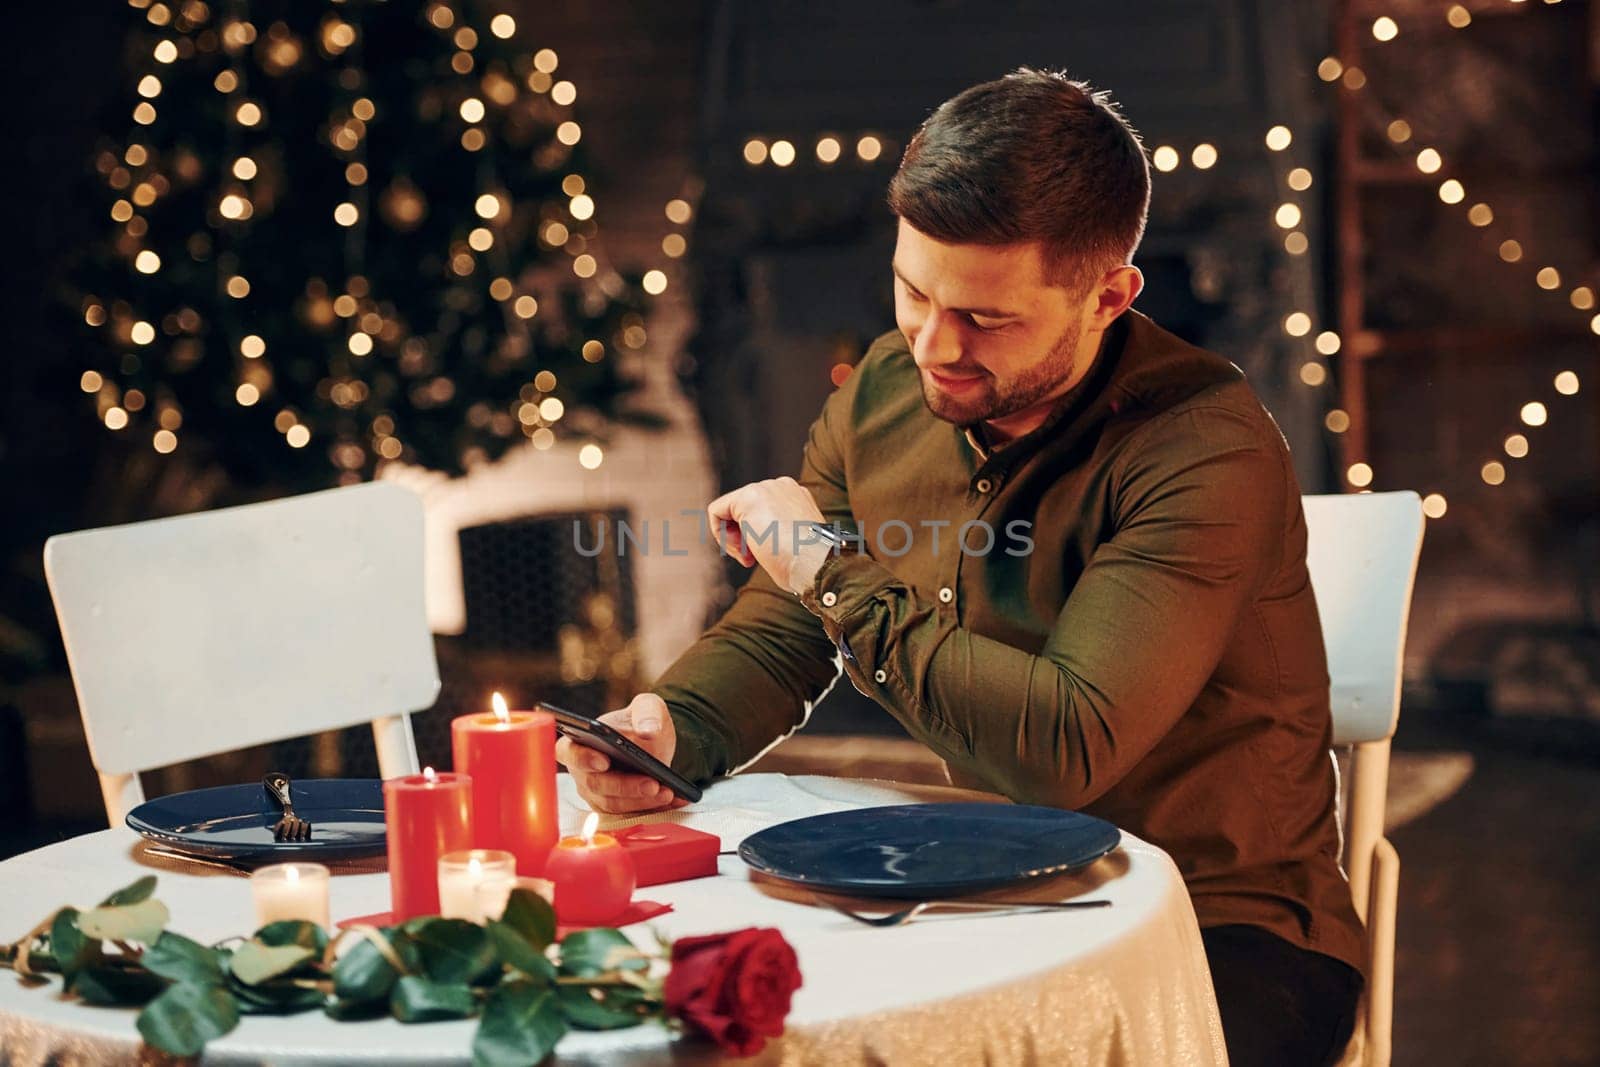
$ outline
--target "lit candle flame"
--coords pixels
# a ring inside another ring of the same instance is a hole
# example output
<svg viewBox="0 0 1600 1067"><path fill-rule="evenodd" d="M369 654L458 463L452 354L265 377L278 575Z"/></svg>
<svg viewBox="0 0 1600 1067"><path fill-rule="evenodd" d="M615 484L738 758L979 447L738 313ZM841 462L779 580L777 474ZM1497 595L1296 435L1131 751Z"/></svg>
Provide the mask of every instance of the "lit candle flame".
<svg viewBox="0 0 1600 1067"><path fill-rule="evenodd" d="M437 778L437 774L431 766L424 767L423 775L429 785L436 782Z"/></svg>
<svg viewBox="0 0 1600 1067"><path fill-rule="evenodd" d="M510 714L507 703L501 693L495 692L492 696L492 703L494 714L501 723L510 723Z"/></svg>
<svg viewBox="0 0 1600 1067"><path fill-rule="evenodd" d="M481 877L482 871L482 864L479 858L475 855L470 857L468 866L470 875L476 880Z"/></svg>
<svg viewBox="0 0 1600 1067"><path fill-rule="evenodd" d="M300 873L298 867L290 866L285 869L285 877L287 882L291 884L297 883L300 877Z"/></svg>
<svg viewBox="0 0 1600 1067"><path fill-rule="evenodd" d="M586 818L582 826L581 835L586 845L592 845L594 836L598 827L599 817L597 813L591 812Z"/></svg>

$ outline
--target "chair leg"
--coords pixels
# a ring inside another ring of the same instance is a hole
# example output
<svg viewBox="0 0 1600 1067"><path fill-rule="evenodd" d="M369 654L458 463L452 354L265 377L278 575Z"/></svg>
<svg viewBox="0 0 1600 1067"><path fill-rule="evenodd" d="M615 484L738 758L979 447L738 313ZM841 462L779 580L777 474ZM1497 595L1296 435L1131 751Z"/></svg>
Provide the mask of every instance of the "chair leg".
<svg viewBox="0 0 1600 1067"><path fill-rule="evenodd" d="M403 714L373 720L372 725L380 776L386 779L418 773L419 767L414 738L408 715Z"/></svg>
<svg viewBox="0 0 1600 1067"><path fill-rule="evenodd" d="M1390 739L1377 740L1353 745L1351 763L1351 799L1345 822L1346 862L1353 904L1359 918L1369 924L1368 906L1372 898L1371 890L1375 849L1383 836L1391 745Z"/></svg>
<svg viewBox="0 0 1600 1067"><path fill-rule="evenodd" d="M115 774L100 773L99 777L109 825L114 828L122 825L127 813L145 800L138 773L131 773Z"/></svg>
<svg viewBox="0 0 1600 1067"><path fill-rule="evenodd" d="M1395 946L1400 862L1397 852L1387 838L1379 837L1374 850L1371 901L1368 911L1369 977L1366 1001L1366 1063L1372 1067L1388 1067L1391 1059L1395 965Z"/></svg>

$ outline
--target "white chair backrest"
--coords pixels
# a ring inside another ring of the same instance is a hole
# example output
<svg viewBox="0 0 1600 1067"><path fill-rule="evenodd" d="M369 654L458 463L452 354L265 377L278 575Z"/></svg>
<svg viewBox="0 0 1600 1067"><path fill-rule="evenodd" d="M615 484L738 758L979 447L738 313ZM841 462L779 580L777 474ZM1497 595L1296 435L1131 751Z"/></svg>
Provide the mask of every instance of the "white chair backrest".
<svg viewBox="0 0 1600 1067"><path fill-rule="evenodd" d="M1414 578L1423 535L1424 515L1416 492L1397 492L1308 496L1302 498L1308 530L1308 565L1321 619L1330 673L1334 744L1341 745L1386 739L1394 734L1399 710L1404 646Z"/></svg>
<svg viewBox="0 0 1600 1067"><path fill-rule="evenodd" d="M415 493L391 484L373 483L204 513L60 535L46 542L44 559L94 765L105 779L248 746L423 710L435 702L441 685L424 605L422 505Z"/></svg>

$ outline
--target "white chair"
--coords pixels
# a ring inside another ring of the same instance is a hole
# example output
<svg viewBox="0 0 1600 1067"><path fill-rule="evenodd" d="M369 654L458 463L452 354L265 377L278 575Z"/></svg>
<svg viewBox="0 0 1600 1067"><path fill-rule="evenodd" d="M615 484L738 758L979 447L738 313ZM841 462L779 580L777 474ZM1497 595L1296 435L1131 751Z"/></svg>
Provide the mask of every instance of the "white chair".
<svg viewBox="0 0 1600 1067"><path fill-rule="evenodd" d="M1334 745L1352 747L1348 805L1345 812L1345 859L1355 910L1366 926L1370 973L1364 1007L1351 1048L1360 1050L1358 1062L1383 1067L1391 1060L1395 931L1400 858L1383 833L1391 743L1399 713L1405 636L1425 520L1418 495L1407 491L1305 497L1303 502L1308 530L1308 564L1321 618L1330 673Z"/></svg>
<svg viewBox="0 0 1600 1067"><path fill-rule="evenodd" d="M373 483L204 513L59 535L46 542L44 560L94 766L100 777L107 817L114 827L143 799L139 771L370 720L383 777L417 772L417 756L407 713L432 706L441 685L424 604L422 506L416 494L392 484Z"/></svg>

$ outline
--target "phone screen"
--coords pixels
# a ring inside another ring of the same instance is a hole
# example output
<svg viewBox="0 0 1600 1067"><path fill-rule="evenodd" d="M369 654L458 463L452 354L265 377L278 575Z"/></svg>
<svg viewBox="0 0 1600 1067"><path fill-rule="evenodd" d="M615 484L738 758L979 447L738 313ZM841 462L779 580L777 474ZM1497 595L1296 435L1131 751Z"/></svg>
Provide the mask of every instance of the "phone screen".
<svg viewBox="0 0 1600 1067"><path fill-rule="evenodd" d="M694 803L702 798L702 790L608 724L540 701L537 707L553 715L559 732L576 742L604 753L614 761L635 772L643 774L673 790L678 795Z"/></svg>

